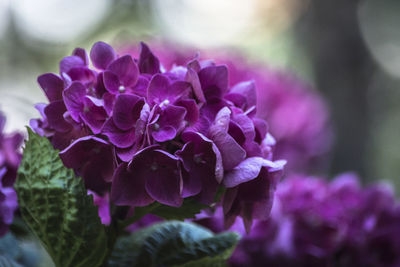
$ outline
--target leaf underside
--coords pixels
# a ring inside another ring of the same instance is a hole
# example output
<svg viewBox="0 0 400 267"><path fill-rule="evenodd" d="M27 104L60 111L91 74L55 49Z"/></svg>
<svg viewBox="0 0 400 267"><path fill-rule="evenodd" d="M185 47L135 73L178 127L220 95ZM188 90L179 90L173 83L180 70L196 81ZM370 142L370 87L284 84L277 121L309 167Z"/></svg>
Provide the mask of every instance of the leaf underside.
<svg viewBox="0 0 400 267"><path fill-rule="evenodd" d="M203 266L225 266L225 262L230 256L239 238L236 233L229 232L216 235L204 228L191 223L174 221L170 221L157 224L138 231L129 236L122 237L117 242L113 252L109 261L109 266L184 266L188 267Z"/></svg>

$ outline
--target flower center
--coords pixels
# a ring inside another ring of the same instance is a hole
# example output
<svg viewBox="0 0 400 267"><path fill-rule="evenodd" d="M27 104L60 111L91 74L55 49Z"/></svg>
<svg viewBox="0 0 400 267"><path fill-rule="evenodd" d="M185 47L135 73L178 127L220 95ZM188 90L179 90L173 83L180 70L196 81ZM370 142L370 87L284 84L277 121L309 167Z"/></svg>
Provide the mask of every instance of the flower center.
<svg viewBox="0 0 400 267"><path fill-rule="evenodd" d="M152 171L156 171L158 168L157 162L156 164L155 162L153 163L152 164L150 168Z"/></svg>
<svg viewBox="0 0 400 267"><path fill-rule="evenodd" d="M156 123L152 125L152 129L155 131L158 131L160 127L161 126L157 123Z"/></svg>
<svg viewBox="0 0 400 267"><path fill-rule="evenodd" d="M193 159L196 164L204 163L203 159L202 154L195 154L193 158Z"/></svg>
<svg viewBox="0 0 400 267"><path fill-rule="evenodd" d="M126 88L122 85L120 85L118 89L120 93L121 93L125 92Z"/></svg>
<svg viewBox="0 0 400 267"><path fill-rule="evenodd" d="M167 99L166 99L162 102L161 102L159 106L162 108L163 107L167 106L169 103L170 105L170 101Z"/></svg>

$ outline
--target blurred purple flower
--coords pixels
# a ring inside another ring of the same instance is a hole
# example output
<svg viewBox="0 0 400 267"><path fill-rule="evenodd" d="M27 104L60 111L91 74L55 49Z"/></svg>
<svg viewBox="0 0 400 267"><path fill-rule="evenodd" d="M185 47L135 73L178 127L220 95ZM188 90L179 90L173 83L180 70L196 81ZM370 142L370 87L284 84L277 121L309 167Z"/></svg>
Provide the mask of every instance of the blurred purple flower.
<svg viewBox="0 0 400 267"><path fill-rule="evenodd" d="M17 197L16 193L13 188L14 183L16 179L17 171L21 158L21 154L19 150L23 141L23 137L20 133L4 134L4 129L6 118L1 112L0 115L0 237L7 233L9 226L13 221L14 213L18 206Z"/></svg>
<svg viewBox="0 0 400 267"><path fill-rule="evenodd" d="M231 229L241 233L243 237L230 261L231 266L359 266L399 266L400 262L400 206L396 203L392 189L384 185L374 185L364 188L360 186L358 177L353 174L346 173L329 182L321 178L291 175L278 186L275 196L274 206L269 220L257 220L254 224L251 232L247 236L238 218ZM223 231L222 225L221 208L218 208L214 215L204 213L195 221L217 232Z"/></svg>
<svg viewBox="0 0 400 267"><path fill-rule="evenodd" d="M89 57L84 50L79 48L60 62L60 75L46 74L39 76L38 81L50 103L37 106L43 118L31 121L31 126L38 133L49 138L54 147L61 150L60 156L66 166L75 170L84 180L87 188L101 197L109 193L112 204L121 206L142 207L155 202L174 207L181 206L185 198L192 197L205 204L213 203L219 187L227 189L223 199L227 227L238 216L245 217L246 230L250 229L253 219L263 219L269 213L275 188L285 164L285 160L273 161L272 152L273 142L265 121L255 117L256 87L252 81L242 81L236 85L230 85L228 79L228 67L208 61L199 61L196 57L190 58L180 66L175 65L166 69L145 43L141 43L137 56L117 54L111 46L99 41L91 49L90 58L95 69L89 68Z"/></svg>

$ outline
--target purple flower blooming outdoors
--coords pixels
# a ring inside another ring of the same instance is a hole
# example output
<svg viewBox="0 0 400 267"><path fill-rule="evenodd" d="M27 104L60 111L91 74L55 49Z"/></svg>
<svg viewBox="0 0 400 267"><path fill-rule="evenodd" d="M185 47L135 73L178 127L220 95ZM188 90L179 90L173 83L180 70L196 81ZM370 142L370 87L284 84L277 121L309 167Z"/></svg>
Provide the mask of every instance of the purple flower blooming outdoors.
<svg viewBox="0 0 400 267"><path fill-rule="evenodd" d="M346 173L329 182L320 178L292 175L279 184L275 197L274 206L269 220L257 220L254 224L250 234L246 235L242 225L237 220L231 229L240 232L243 236L230 261L230 266L400 266L400 206L396 202L391 188L384 185L372 185L362 189L355 174ZM197 222L217 232L222 231L222 211L218 208L213 218L206 214L198 218Z"/></svg>
<svg viewBox="0 0 400 267"><path fill-rule="evenodd" d="M7 233L9 226L12 222L14 217L14 213L18 206L16 193L13 188L14 183L16 179L16 174L21 158L21 154L19 150L23 140L23 136L19 133L5 134L3 132L6 120L6 117L0 113L0 237Z"/></svg>
<svg viewBox="0 0 400 267"><path fill-rule="evenodd" d="M219 187L226 189L222 198L226 225L232 224L237 216L243 217L246 228L250 229L253 219L265 219L269 213L275 188L285 164L285 160L273 161L271 150L274 143L265 121L256 117L256 87L252 81L241 81L234 85L229 82L227 66L215 64L211 61L201 61L196 57L183 64L166 69L145 43L141 43L139 56L135 58L130 55L119 55L107 43L99 42L94 44L90 52L90 59L94 68L89 67L89 57L83 49L77 48L60 62L60 74L47 73L39 76L38 81L50 103L36 105L43 118L31 120L31 127L39 134L48 138L56 149L61 150L60 157L66 166L75 170L84 180L87 188L100 196L110 193L111 202L118 206L143 207L155 202L174 207L181 206L185 198L191 197L202 203L209 204L213 203Z"/></svg>
<svg viewBox="0 0 400 267"><path fill-rule="evenodd" d="M275 158L283 158L287 160L286 172L305 172L318 170L327 163L327 156L332 145L333 135L328 107L322 97L309 85L289 72L281 70L275 70L259 63L249 61L235 51L228 51L201 51L200 56L214 58L215 62L226 64L229 70L230 85L241 93L231 92L225 97L237 105L246 108L247 101L257 106L256 116L267 121L271 132L275 139L274 154ZM171 67L175 64L183 64L188 61L196 50L191 48L180 46L163 41L155 41L154 49L165 66ZM249 94L246 100L243 96L251 86L256 86L257 98ZM138 53L136 47L123 47L123 51L128 51L134 54Z"/></svg>

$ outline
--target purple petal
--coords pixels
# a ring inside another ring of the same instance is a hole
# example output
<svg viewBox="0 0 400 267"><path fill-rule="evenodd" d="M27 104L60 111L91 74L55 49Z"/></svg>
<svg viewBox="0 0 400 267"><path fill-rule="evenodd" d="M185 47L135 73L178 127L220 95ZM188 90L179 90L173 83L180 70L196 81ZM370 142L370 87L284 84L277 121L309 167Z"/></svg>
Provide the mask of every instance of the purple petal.
<svg viewBox="0 0 400 267"><path fill-rule="evenodd" d="M116 54L113 48L109 45L103 42L96 42L93 46L90 52L90 57L93 64L96 68L105 70L111 62L116 59Z"/></svg>
<svg viewBox="0 0 400 267"><path fill-rule="evenodd" d="M85 49L81 48L75 48L72 54L74 56L80 57L82 60L85 66L87 66L89 62L88 56Z"/></svg>
<svg viewBox="0 0 400 267"><path fill-rule="evenodd" d="M150 104L151 103L155 103L159 104L164 101L167 97L167 92L169 85L169 80L166 76L159 74L155 74L157 75L154 75L149 84L147 91L147 98Z"/></svg>
<svg viewBox="0 0 400 267"><path fill-rule="evenodd" d="M196 103L193 99L188 99L184 100L181 100L176 103L177 106L180 106L185 108L187 112L186 113L184 120L185 120L190 123L188 124L193 124L197 122L199 118L199 109Z"/></svg>
<svg viewBox="0 0 400 267"><path fill-rule="evenodd" d="M150 196L159 202L166 205L178 207L181 205L183 200L181 196L182 184L182 180L179 168L178 167L178 159L169 153L159 150L154 150L144 157L152 157L146 160L151 162L151 164L147 164L147 174L148 174L145 187ZM133 170L136 170L134 160L131 165Z"/></svg>
<svg viewBox="0 0 400 267"><path fill-rule="evenodd" d="M61 159L66 167L71 168L78 168L84 164L87 160L99 153L102 148L110 147L111 152L111 148L108 142L100 138L92 136L86 136L76 140L65 149L59 153Z"/></svg>
<svg viewBox="0 0 400 267"><path fill-rule="evenodd" d="M138 150L135 145L130 147L126 148L116 148L116 152L118 156L122 161L126 162L130 162L134 156L137 152Z"/></svg>
<svg viewBox="0 0 400 267"><path fill-rule="evenodd" d="M223 65L219 66L210 66L202 69L198 74L202 89L204 94L207 101L213 98L222 98L223 94L227 91L228 87L228 71L226 66Z"/></svg>
<svg viewBox="0 0 400 267"><path fill-rule="evenodd" d="M70 69L78 67L83 67L85 66L84 62L80 57L76 56L66 56L68 57L64 57L60 62L60 73L68 73Z"/></svg>
<svg viewBox="0 0 400 267"><path fill-rule="evenodd" d="M205 103L206 101L203 91L202 92L200 81L197 72L190 68L188 68L188 70L186 74L185 80L191 84L193 89L194 94L199 102L201 103Z"/></svg>
<svg viewBox="0 0 400 267"><path fill-rule="evenodd" d="M59 100L60 101L55 101L48 104L44 110L44 114L45 113L49 123L50 127L57 131L61 132L65 132L71 129L72 127L69 123L65 121L63 115L66 111L66 108L63 101Z"/></svg>
<svg viewBox="0 0 400 267"><path fill-rule="evenodd" d="M100 133L104 123L107 117L107 114L103 106L104 106L103 100L88 96L87 95L84 99L84 110L80 115L82 119L85 123L93 132L95 134L96 134Z"/></svg>
<svg viewBox="0 0 400 267"><path fill-rule="evenodd" d="M233 93L241 95L245 97L246 99L247 104L247 108L252 107L250 106L255 106L257 102L255 81L244 81L246 82L241 82L237 84L231 88L230 93Z"/></svg>
<svg viewBox="0 0 400 267"><path fill-rule="evenodd" d="M152 137L158 142L164 142L170 140L171 140L175 137L177 133L176 129L171 126L167 125L167 126L161 128L156 131L152 131Z"/></svg>
<svg viewBox="0 0 400 267"><path fill-rule="evenodd" d="M201 173L190 171L183 169L182 170L182 178L183 182L182 197L184 198L196 195L200 193L202 189L202 179ZM187 144L190 145L190 144L191 143ZM185 149L185 148L186 147L182 148Z"/></svg>
<svg viewBox="0 0 400 267"><path fill-rule="evenodd" d="M47 97L50 102L60 100L62 100L62 94L64 87L64 82L58 75L51 73L45 73L47 74L40 75L37 80L40 86L43 90Z"/></svg>
<svg viewBox="0 0 400 267"><path fill-rule="evenodd" d="M252 180L256 178L260 172L261 168L263 165L264 159L260 157L252 157L246 159L226 174L223 181L225 187L230 188L234 187L238 185Z"/></svg>
<svg viewBox="0 0 400 267"><path fill-rule="evenodd" d="M255 129L256 136L255 137L255 141L259 143L264 139L268 131L268 126L265 120L260 119L256 118L254 118L253 121Z"/></svg>
<svg viewBox="0 0 400 267"><path fill-rule="evenodd" d="M137 80L136 84L133 88L129 88L129 92L133 93L140 96L145 97L147 96L147 89L149 84L149 80L147 77L139 76L138 80Z"/></svg>
<svg viewBox="0 0 400 267"><path fill-rule="evenodd" d="M119 90L120 84L120 83L119 79L117 75L110 71L105 71L103 74L103 79L104 85L108 92L112 93L113 94L117 94Z"/></svg>
<svg viewBox="0 0 400 267"><path fill-rule="evenodd" d="M184 123L184 118L186 114L186 108L170 105L169 104L161 114L160 118L157 122L149 124L153 137L156 141L161 142L167 141L173 139L181 128Z"/></svg>
<svg viewBox="0 0 400 267"><path fill-rule="evenodd" d="M183 81L175 81L169 86L168 91L168 99L170 99L170 102L173 103L179 99L185 99L189 97L190 89L190 83Z"/></svg>
<svg viewBox="0 0 400 267"><path fill-rule="evenodd" d="M204 154L202 155L209 157L206 161L208 162L207 169L213 169L214 174L210 177L214 177L219 184L222 180L224 171L223 168L221 155L218 149L214 143L209 139L200 133L196 132L192 132L188 131L189 132L185 132L181 135L183 142L193 142L197 147L196 151Z"/></svg>
<svg viewBox="0 0 400 267"><path fill-rule="evenodd" d="M140 45L140 55L138 63L139 69L141 73L145 73L152 74L160 73L160 63L157 57L153 54L149 48L145 43L141 42Z"/></svg>
<svg viewBox="0 0 400 267"><path fill-rule="evenodd" d="M135 63L130 55L126 55L126 56L121 57L112 62L108 67L108 69L118 76L119 80L123 85L127 87L131 87L135 85L138 79L139 74L139 70L137 64Z"/></svg>
<svg viewBox="0 0 400 267"><path fill-rule="evenodd" d="M113 116L113 120L115 124L119 129L124 130L128 130L134 127L136 123L140 116L141 111L145 103L144 99L135 95L125 94L121 94L117 96L114 107Z"/></svg>
<svg viewBox="0 0 400 267"><path fill-rule="evenodd" d="M115 95L108 92L107 92L103 94L104 108L109 116L112 114L115 100Z"/></svg>
<svg viewBox="0 0 400 267"><path fill-rule="evenodd" d="M95 72L86 67L74 67L76 68L71 68L68 72L68 76L70 77L72 81L79 81L84 84L87 85L93 85L97 78Z"/></svg>
<svg viewBox="0 0 400 267"><path fill-rule="evenodd" d="M253 121L246 115L244 114L237 114L233 116L233 121L234 121L239 125L247 140L251 141L254 140L255 136L255 129Z"/></svg>
<svg viewBox="0 0 400 267"><path fill-rule="evenodd" d="M108 137L111 143L120 148L127 148L133 145L135 141L135 132L133 129L126 131L124 131L118 128L114 123L112 118L109 118L104 124L101 132Z"/></svg>
<svg viewBox="0 0 400 267"><path fill-rule="evenodd" d="M64 99L65 104L72 117L76 122L80 122L79 114L82 112L84 107L83 100L86 94L86 89L81 83L77 82L73 82L67 89L65 89L63 93Z"/></svg>
<svg viewBox="0 0 400 267"><path fill-rule="evenodd" d="M229 93L225 95L224 98L225 99L231 102L236 106L240 108L245 110L246 104L246 97L244 95L233 93Z"/></svg>
<svg viewBox="0 0 400 267"><path fill-rule="evenodd" d="M114 175L113 180L111 191L111 201L117 205L142 206L146 206L150 204L154 201L145 189L146 176L141 173L137 170L132 171L127 167L127 163L122 163L116 170Z"/></svg>
<svg viewBox="0 0 400 267"><path fill-rule="evenodd" d="M210 127L209 131L209 135L216 145L221 153L224 167L225 171L230 170L240 163L246 156L246 151L227 133L230 117L230 110L226 107L222 109L218 113L214 122Z"/></svg>
<svg viewBox="0 0 400 267"><path fill-rule="evenodd" d="M232 136L237 143L242 146L244 143L246 139L246 138L242 130L239 125L235 122L234 121L230 121L229 125L229 129L228 134Z"/></svg>

